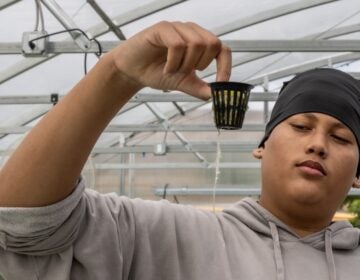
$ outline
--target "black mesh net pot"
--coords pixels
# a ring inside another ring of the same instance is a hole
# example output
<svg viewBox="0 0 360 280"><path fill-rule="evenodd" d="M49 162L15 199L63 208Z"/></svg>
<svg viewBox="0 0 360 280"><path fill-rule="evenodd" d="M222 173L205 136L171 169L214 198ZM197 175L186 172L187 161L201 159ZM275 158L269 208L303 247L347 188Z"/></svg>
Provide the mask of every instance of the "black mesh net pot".
<svg viewBox="0 0 360 280"><path fill-rule="evenodd" d="M250 91L253 87L252 85L244 83L232 82L215 82L210 84L212 95L214 118L215 124L218 129L240 129L242 126L249 99Z"/></svg>

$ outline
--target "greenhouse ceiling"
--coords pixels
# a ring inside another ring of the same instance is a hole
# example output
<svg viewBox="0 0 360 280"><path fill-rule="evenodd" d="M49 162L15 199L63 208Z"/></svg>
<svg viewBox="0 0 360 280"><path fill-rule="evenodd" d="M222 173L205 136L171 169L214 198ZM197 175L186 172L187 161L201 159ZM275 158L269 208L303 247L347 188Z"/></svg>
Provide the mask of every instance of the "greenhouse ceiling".
<svg viewBox="0 0 360 280"><path fill-rule="evenodd" d="M71 0L0 0L0 151L4 159L47 111L75 85L96 62L99 46L92 39L96 37L104 53L144 28L162 20L173 21L192 21L210 30L231 47L233 54L233 67L231 80L249 83L255 86L251 94L248 112L242 130L217 132L213 122L211 101L203 102L179 92L164 93L148 88L142 90L117 115L100 138L90 156L96 160L96 169L103 169L214 169L218 140L223 154L240 154L236 159L220 161L220 168L237 169L259 169L259 164L246 156L258 143L263 133L265 124L282 83L297 73L316 67L334 67L348 72L355 77L360 77L360 31L360 6L358 0L258 0L223 0L219 1L199 0L184 1L178 0L160 0L156 1L130 0L75 1ZM158 162L144 163L118 162L114 159L131 154L150 154L163 159ZM210 82L215 80L215 66L211 64L208 69L197 74ZM46 40L39 40L39 50L28 49L29 40L57 32ZM184 154L191 156L194 160L181 159Z"/></svg>

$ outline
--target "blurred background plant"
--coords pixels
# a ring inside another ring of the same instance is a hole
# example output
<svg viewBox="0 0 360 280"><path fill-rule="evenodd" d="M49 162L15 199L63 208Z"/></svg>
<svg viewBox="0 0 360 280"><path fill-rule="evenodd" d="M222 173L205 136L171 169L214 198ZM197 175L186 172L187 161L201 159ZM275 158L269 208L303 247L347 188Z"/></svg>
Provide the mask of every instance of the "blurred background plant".
<svg viewBox="0 0 360 280"><path fill-rule="evenodd" d="M343 206L345 207L347 211L356 215L353 219L349 220L351 224L355 227L360 228L360 197L356 196L352 196L345 199Z"/></svg>

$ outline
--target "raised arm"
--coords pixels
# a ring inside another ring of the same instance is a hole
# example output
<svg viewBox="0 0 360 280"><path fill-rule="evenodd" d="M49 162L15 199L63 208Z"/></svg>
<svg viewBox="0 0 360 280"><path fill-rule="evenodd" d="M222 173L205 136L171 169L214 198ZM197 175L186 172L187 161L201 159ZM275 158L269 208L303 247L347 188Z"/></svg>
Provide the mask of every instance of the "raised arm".
<svg viewBox="0 0 360 280"><path fill-rule="evenodd" d="M202 99L208 99L210 95L210 90L207 84L196 76L195 70L204 70L213 59L217 59L217 80L229 80L231 65L231 52L213 34L193 23L178 23L161 22L139 33L102 57L93 69L34 127L8 161L0 173L0 206L6 207L17 206L26 207L47 205L58 201L64 198L73 190L82 168L98 138L110 121L121 108L137 91L146 86L160 89L179 90Z"/></svg>

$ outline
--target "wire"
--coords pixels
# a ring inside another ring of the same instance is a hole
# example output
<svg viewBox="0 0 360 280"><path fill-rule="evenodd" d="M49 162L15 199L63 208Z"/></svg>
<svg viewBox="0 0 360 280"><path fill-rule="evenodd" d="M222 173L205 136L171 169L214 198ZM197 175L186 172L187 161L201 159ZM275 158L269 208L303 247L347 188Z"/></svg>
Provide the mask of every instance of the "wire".
<svg viewBox="0 0 360 280"><path fill-rule="evenodd" d="M39 23L39 2L37 0L33 0L35 1L36 17L34 31L38 31Z"/></svg>
<svg viewBox="0 0 360 280"><path fill-rule="evenodd" d="M168 129L167 129L164 134L163 143L167 143L166 142L168 131Z"/></svg>
<svg viewBox="0 0 360 280"><path fill-rule="evenodd" d="M97 44L98 48L98 52L93 53L95 54L99 59L102 54L102 47L99 41L95 38L89 38L87 34L82 30L78 28L74 28L72 29L68 29L51 33L41 36L40 36L29 41L28 43L31 49L34 49L36 45L34 43L35 41L49 37L60 34L68 32L68 33L75 32L79 32L84 36L91 42L93 41ZM87 53L85 50L84 57L84 70L85 76L87 73Z"/></svg>
<svg viewBox="0 0 360 280"><path fill-rule="evenodd" d="M41 31L45 31L45 27L44 20L43 12L40 0L35 0L36 16L34 31L39 31L39 19L41 23Z"/></svg>
<svg viewBox="0 0 360 280"><path fill-rule="evenodd" d="M84 72L86 76L87 73L87 52L85 52L84 55Z"/></svg>
<svg viewBox="0 0 360 280"><path fill-rule="evenodd" d="M45 31L45 27L44 18L42 7L40 0L37 0L38 4L38 8L40 17L41 27L41 31Z"/></svg>

